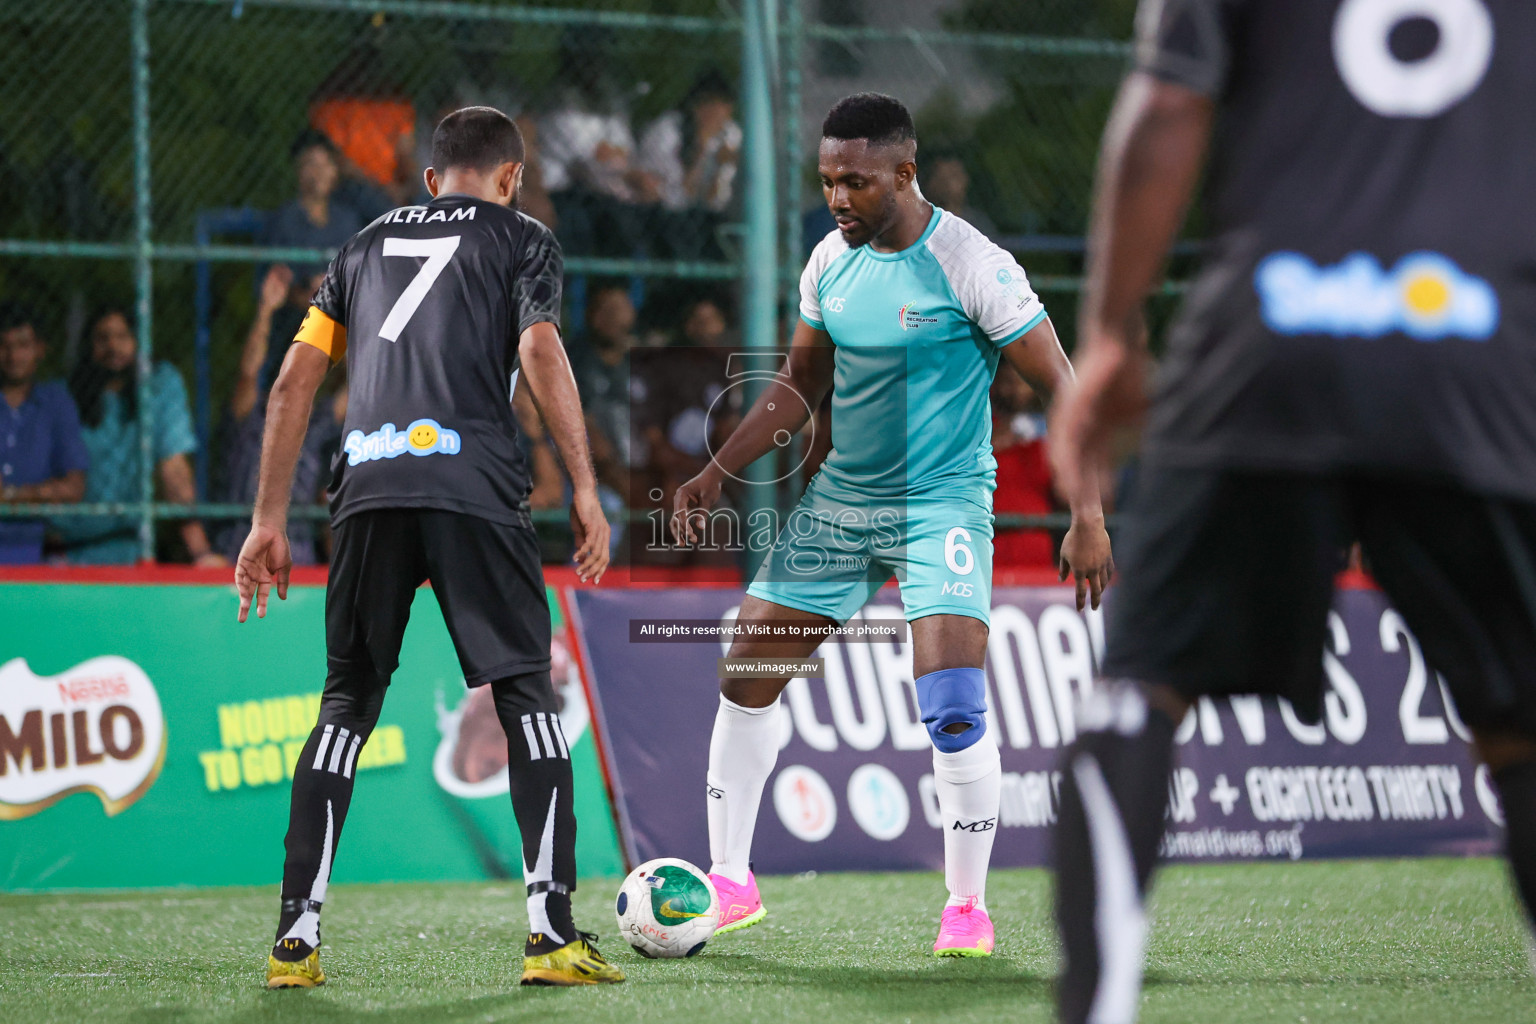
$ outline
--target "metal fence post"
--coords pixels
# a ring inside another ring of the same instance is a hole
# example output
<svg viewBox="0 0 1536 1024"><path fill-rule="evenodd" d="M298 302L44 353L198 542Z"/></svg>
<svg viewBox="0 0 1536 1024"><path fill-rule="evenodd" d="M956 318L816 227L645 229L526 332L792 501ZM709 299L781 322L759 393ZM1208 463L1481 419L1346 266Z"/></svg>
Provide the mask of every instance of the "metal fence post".
<svg viewBox="0 0 1536 1024"><path fill-rule="evenodd" d="M800 204L800 192L803 155L801 132L803 25L802 0L784 0L784 40L780 52L782 72L781 132L784 138L784 158L787 172L783 180L786 191L782 199L784 209L783 268L787 315L791 324L796 320L798 305L798 281L802 263L803 235L803 216Z"/></svg>
<svg viewBox="0 0 1536 1024"><path fill-rule="evenodd" d="M140 558L151 562L154 557L154 515L153 414L150 401L153 370L152 334L153 294L151 174L150 162L151 154L149 115L150 99L150 47L148 17L149 0L133 0L131 17L135 228L134 232L137 354L137 376L141 506L139 524Z"/></svg>
<svg viewBox="0 0 1536 1024"><path fill-rule="evenodd" d="M743 276L743 341L747 349L771 351L778 347L779 269L777 233L778 216L771 75L776 29L776 0L747 0L743 5L742 68L742 98L744 137L744 205L746 229ZM749 513L764 508L773 508L777 459L769 458L749 467Z"/></svg>

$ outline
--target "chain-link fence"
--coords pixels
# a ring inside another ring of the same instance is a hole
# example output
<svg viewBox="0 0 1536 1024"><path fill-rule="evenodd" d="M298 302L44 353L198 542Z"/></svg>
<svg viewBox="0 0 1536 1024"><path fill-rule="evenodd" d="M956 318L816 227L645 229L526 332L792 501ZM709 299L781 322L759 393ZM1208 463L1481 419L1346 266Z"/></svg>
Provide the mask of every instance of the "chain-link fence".
<svg viewBox="0 0 1536 1024"><path fill-rule="evenodd" d="M340 243L386 209L421 200L432 125L445 111L474 102L494 105L517 118L530 144L521 208L553 227L567 254L566 335L591 414L598 465L623 474L638 456L624 450L625 355L632 346L772 346L788 335L795 282L809 246L830 228L814 174L819 121L834 100L870 88L902 97L917 117L923 190L1018 254L1070 344L1092 165L1105 114L1127 56L1133 0L577 0L517 3L390 0L0 0L0 89L8 107L0 128L0 364L8 396L0 545L14 558L49 556L80 562L187 559L235 552L254 493L265 394L325 262ZM324 561L323 492L346 401L339 372L318 404L293 494L300 557ZM557 555L567 493L553 460L535 457L534 507ZM628 497L615 486L613 514L624 515ZM67 405L82 421L72 440Z"/></svg>

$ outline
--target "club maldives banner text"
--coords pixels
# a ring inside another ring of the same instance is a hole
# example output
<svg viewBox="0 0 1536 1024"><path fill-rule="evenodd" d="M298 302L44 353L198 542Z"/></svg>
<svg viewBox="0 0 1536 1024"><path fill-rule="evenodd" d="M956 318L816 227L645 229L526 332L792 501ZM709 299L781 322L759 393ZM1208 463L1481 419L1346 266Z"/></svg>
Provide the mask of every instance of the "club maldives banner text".
<svg viewBox="0 0 1536 1024"><path fill-rule="evenodd" d="M1496 851L1502 818L1488 775L1469 758L1467 732L1401 617L1374 590L1348 589L1337 593L1322 664L1330 684L1323 721L1309 725L1286 702L1239 697L1201 700L1180 729L1177 765L1170 778L1165 854L1180 860L1486 854ZM825 676L793 680L782 698L783 746L763 799L754 848L755 867L761 873L942 867L942 845L927 733L917 714L910 649L903 641L830 638L819 650ZM723 641L632 642L632 621L731 621L741 599L738 590L580 591L574 594L598 728L629 861L664 856L708 862L705 777ZM1005 771L994 861L997 865L1042 865L1049 861L1049 832L1058 811L1060 750L1075 737L1075 707L1092 685L1103 646L1102 616L1076 612L1067 587L1001 588L994 593L988 660L989 728L996 730ZM883 592L862 614L866 619L900 617L893 595Z"/></svg>

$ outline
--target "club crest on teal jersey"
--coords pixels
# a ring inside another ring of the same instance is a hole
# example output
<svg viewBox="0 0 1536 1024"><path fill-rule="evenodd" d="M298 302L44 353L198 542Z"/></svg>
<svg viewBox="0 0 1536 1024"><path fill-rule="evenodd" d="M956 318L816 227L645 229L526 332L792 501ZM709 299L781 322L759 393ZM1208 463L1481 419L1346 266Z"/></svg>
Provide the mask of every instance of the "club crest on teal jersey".
<svg viewBox="0 0 1536 1024"><path fill-rule="evenodd" d="M939 324L939 318L935 316L925 316L919 310L915 308L917 304L915 300L902 305L898 313L899 322L903 331L920 327L927 324Z"/></svg>

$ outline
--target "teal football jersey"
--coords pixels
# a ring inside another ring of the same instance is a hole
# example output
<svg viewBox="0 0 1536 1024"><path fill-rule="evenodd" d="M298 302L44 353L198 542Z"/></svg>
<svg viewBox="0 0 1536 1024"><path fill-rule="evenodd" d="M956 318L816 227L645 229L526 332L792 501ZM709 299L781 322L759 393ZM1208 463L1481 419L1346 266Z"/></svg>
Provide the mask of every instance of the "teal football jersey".
<svg viewBox="0 0 1536 1024"><path fill-rule="evenodd" d="M911 248L884 254L866 245L851 250L835 229L814 250L801 279L801 316L810 326L827 331L836 347L832 408L832 449L814 484L826 496L855 505L861 501L961 496L990 508L997 463L992 453L989 390L1002 348L1041 322L1047 314L1015 259L961 219L936 207L925 233Z"/></svg>

